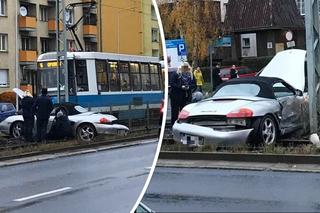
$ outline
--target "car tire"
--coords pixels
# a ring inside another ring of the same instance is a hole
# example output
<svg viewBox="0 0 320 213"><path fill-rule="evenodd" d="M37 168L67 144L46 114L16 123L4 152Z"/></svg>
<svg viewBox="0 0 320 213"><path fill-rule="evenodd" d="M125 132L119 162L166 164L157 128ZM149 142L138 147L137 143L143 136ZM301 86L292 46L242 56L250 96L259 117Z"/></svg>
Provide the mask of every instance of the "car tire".
<svg viewBox="0 0 320 213"><path fill-rule="evenodd" d="M254 141L256 145L271 145L276 143L277 142L278 134L278 128L274 118L270 115L267 115L260 119L258 119L254 122L253 126L255 133L253 138L255 138L255 141Z"/></svg>
<svg viewBox="0 0 320 213"><path fill-rule="evenodd" d="M96 131L95 127L91 124L87 123L83 124L82 124L77 128L76 135L77 139L82 142L93 142L97 134Z"/></svg>
<svg viewBox="0 0 320 213"><path fill-rule="evenodd" d="M10 131L10 135L14 138L18 138L22 137L23 133L23 122L19 121L14 122L11 126Z"/></svg>

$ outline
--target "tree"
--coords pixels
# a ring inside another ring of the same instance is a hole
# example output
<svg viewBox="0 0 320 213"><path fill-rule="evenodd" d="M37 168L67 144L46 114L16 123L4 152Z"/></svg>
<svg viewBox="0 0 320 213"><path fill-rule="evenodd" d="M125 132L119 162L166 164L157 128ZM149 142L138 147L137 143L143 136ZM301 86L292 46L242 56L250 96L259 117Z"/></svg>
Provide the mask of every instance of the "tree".
<svg viewBox="0 0 320 213"><path fill-rule="evenodd" d="M210 41L216 38L219 34L221 26L219 4L221 3L210 0L179 0L172 3L159 4L159 8L164 28L166 39L172 39L180 37L185 39L189 53L189 59L192 59L193 66L197 66L199 62L205 59L208 53L208 48Z"/></svg>

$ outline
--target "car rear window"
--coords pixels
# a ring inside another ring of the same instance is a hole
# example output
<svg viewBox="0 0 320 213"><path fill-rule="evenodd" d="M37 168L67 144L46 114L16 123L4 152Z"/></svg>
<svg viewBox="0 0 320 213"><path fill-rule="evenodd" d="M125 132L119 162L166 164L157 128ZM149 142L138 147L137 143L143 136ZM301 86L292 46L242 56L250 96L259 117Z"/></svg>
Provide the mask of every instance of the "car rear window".
<svg viewBox="0 0 320 213"><path fill-rule="evenodd" d="M261 89L259 85L255 84L249 84L245 83L243 84L229 84L222 87L214 94L214 97L235 96L258 96L259 93Z"/></svg>

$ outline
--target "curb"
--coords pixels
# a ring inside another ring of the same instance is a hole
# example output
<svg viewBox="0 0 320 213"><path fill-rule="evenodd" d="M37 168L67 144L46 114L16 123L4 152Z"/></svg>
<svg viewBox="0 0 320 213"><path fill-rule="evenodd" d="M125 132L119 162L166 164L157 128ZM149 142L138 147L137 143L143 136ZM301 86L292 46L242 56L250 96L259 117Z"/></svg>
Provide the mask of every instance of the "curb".
<svg viewBox="0 0 320 213"><path fill-rule="evenodd" d="M42 161L55 159L59 158L70 157L83 154L87 154L99 152L103 151L112 150L129 147L150 144L158 141L156 140L151 140L155 138L151 138L149 139L144 139L144 141L135 142L137 141L135 141L119 143L109 143L108 145L104 145L100 144L94 147L98 147L95 150L91 145L90 149L81 148L77 147L77 149L66 149L68 148L62 149L52 150L45 152L36 152L25 154L28 156L15 156L5 157L6 159L4 160L0 159L0 168L3 167L16 165L29 163Z"/></svg>
<svg viewBox="0 0 320 213"><path fill-rule="evenodd" d="M159 155L159 159L194 160L218 161L229 161L240 162L263 163L275 163L298 164L320 164L320 155L300 155L288 154L284 155L270 154L252 154L224 153L192 152L180 152L166 151L162 151Z"/></svg>

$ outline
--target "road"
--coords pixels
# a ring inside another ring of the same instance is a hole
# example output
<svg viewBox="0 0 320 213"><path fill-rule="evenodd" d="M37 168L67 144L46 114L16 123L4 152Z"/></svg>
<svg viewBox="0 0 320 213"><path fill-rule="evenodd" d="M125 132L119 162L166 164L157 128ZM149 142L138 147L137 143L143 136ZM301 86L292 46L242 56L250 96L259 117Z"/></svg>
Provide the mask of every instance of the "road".
<svg viewBox="0 0 320 213"><path fill-rule="evenodd" d="M21 212L26 213L75 212L80 213L123 212L128 213L135 203L144 185L151 167L156 150L157 142L154 143L98 152L89 154L81 155L19 165L0 168L0 212Z"/></svg>
<svg viewBox="0 0 320 213"><path fill-rule="evenodd" d="M262 171L232 170L204 169L172 168L165 168L157 167L144 197L143 202L157 212L293 212L297 211L308 212L320 212L320 174L312 173L302 173L284 172Z"/></svg>

